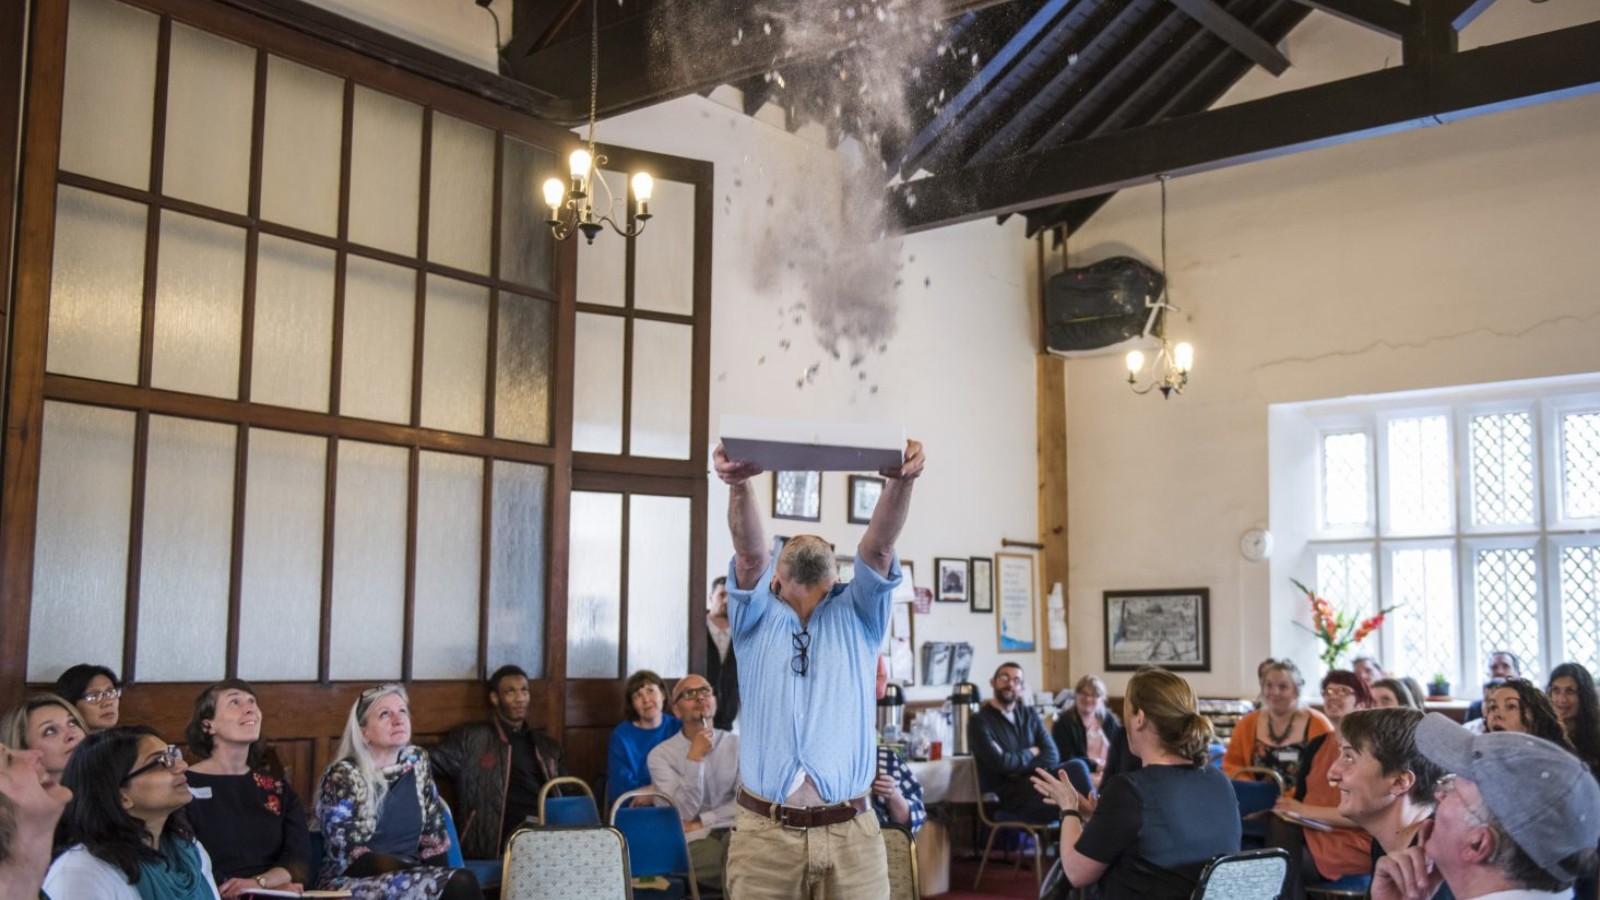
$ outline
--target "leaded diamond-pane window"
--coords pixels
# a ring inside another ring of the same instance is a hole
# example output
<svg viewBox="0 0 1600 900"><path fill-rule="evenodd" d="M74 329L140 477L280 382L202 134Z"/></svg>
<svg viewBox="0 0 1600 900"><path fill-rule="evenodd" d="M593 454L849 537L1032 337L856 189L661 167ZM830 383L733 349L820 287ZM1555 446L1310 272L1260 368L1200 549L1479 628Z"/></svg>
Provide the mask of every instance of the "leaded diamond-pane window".
<svg viewBox="0 0 1600 900"><path fill-rule="evenodd" d="M1530 414L1521 411L1473 416L1470 423L1470 457L1472 488L1472 517L1475 525L1528 525L1533 523L1535 490L1533 426Z"/></svg>
<svg viewBox="0 0 1600 900"><path fill-rule="evenodd" d="M1387 495L1389 506L1389 531L1411 533L1444 531L1450 528L1452 496L1451 466L1448 421L1442 414L1391 421L1387 428L1389 489Z"/></svg>
<svg viewBox="0 0 1600 900"><path fill-rule="evenodd" d="M1371 471L1368 434L1361 432L1325 434L1322 441L1323 493L1322 502L1323 528L1344 528L1369 525L1373 520L1369 502L1369 486Z"/></svg>
<svg viewBox="0 0 1600 900"><path fill-rule="evenodd" d="M1365 551L1346 553L1319 553L1317 557L1317 570L1316 589L1320 595L1327 598L1339 609L1358 612L1363 617L1376 612L1373 553ZM1355 652L1376 655L1376 634L1363 642Z"/></svg>
<svg viewBox="0 0 1600 900"><path fill-rule="evenodd" d="M1544 670L1539 633L1538 586L1538 565L1535 551L1531 548L1513 548L1477 550L1473 563L1474 592L1480 646L1485 654L1498 649L1510 649L1523 663L1521 676L1538 682Z"/></svg>
<svg viewBox="0 0 1600 900"><path fill-rule="evenodd" d="M1399 549L1392 556L1393 604L1398 605L1390 617L1395 647L1395 658L1389 661L1392 670L1420 675L1457 672L1459 640L1456 625L1456 603L1454 553L1449 548Z"/></svg>
<svg viewBox="0 0 1600 900"><path fill-rule="evenodd" d="M1562 509L1565 517L1574 519L1600 516L1600 412L1566 414L1562 419Z"/></svg>
<svg viewBox="0 0 1600 900"><path fill-rule="evenodd" d="M1564 646L1563 660L1581 663L1592 672L1600 669L1600 546L1575 546L1563 548L1560 554L1560 585L1562 609Z"/></svg>

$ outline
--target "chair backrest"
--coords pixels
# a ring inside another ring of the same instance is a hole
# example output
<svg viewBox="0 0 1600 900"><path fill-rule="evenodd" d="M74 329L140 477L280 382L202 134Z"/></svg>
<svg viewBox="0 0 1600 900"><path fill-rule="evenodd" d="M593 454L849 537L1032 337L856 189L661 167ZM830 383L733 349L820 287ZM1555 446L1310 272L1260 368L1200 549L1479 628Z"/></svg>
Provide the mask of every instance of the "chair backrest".
<svg viewBox="0 0 1600 900"><path fill-rule="evenodd" d="M443 809L443 816L447 834L450 841L450 845L447 851L447 857L448 865L452 868L464 868L464 858L457 829L453 820L453 815L448 805L441 802Z"/></svg>
<svg viewBox="0 0 1600 900"><path fill-rule="evenodd" d="M1284 784L1282 778L1276 771L1258 767L1248 767L1240 770L1231 781L1239 803L1241 816L1247 815L1272 808L1284 791ZM1241 780L1238 776L1245 773L1262 774L1270 777L1266 780Z"/></svg>
<svg viewBox="0 0 1600 900"><path fill-rule="evenodd" d="M621 794L611 807L611 825L623 834L626 842L631 870L635 878L661 875L682 877L687 880L690 893L699 900L698 890L680 814L668 796L651 789L637 789ZM631 801L638 797L648 797L663 805L645 806L631 806Z"/></svg>
<svg viewBox="0 0 1600 900"><path fill-rule="evenodd" d="M887 859L890 888L890 900L919 900L920 895L915 840L908 826L890 822L881 827Z"/></svg>
<svg viewBox="0 0 1600 900"><path fill-rule="evenodd" d="M510 839L504 857L504 874L500 889L501 900L553 900L580 897L586 900L632 900L632 892L627 850L621 834L614 829L602 826L578 827L546 827L517 830Z"/></svg>
<svg viewBox="0 0 1600 900"><path fill-rule="evenodd" d="M1287 852L1279 847L1241 852L1220 857L1208 865L1201 875L1191 900L1279 900L1284 894L1288 873L1289 857Z"/></svg>
<svg viewBox="0 0 1600 900"><path fill-rule="evenodd" d="M569 775L548 780L541 788L538 800L538 815L541 823L560 825L603 825L593 794L587 783L580 779Z"/></svg>

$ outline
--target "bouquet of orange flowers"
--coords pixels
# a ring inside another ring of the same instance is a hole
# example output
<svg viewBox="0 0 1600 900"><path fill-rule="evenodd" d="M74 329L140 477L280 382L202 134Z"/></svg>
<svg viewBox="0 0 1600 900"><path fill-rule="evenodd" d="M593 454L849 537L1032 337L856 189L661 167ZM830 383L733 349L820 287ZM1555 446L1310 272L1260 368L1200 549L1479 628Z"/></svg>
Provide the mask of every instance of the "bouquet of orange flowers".
<svg viewBox="0 0 1600 900"><path fill-rule="evenodd" d="M1291 579L1292 583L1305 594L1311 606L1313 624L1309 629L1317 638L1323 647L1319 656L1329 669L1337 668L1339 660L1353 647L1381 627L1387 616L1396 606L1383 607L1377 614L1362 620L1341 610L1336 610L1331 603L1297 580Z"/></svg>

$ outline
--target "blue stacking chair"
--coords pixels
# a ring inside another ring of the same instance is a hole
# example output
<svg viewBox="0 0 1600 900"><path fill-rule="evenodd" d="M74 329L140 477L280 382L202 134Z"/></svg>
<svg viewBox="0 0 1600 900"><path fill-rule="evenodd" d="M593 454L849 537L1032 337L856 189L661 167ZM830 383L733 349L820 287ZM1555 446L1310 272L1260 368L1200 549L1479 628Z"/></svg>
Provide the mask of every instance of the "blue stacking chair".
<svg viewBox="0 0 1600 900"><path fill-rule="evenodd" d="M541 788L538 803L539 822L544 825L603 825L593 793L582 779L570 776L562 776L547 781ZM575 791L569 795L562 795L560 791Z"/></svg>
<svg viewBox="0 0 1600 900"><path fill-rule="evenodd" d="M678 810L668 797L652 789L637 789L621 794L611 807L611 825L623 834L627 844L630 872L635 879L656 876L666 876L672 885L664 895L669 898L683 898L685 886L692 900L701 900L697 882ZM629 805L637 797L648 797L663 805L637 807ZM635 896L663 896L657 892L635 888Z"/></svg>
<svg viewBox="0 0 1600 900"><path fill-rule="evenodd" d="M1276 771L1261 767L1245 767L1237 772L1231 782L1234 788L1240 811L1242 828L1242 838L1241 845L1243 849L1263 848L1266 844L1268 824L1265 819L1286 789L1281 775ZM1241 780L1240 776L1247 774L1263 775L1267 780Z"/></svg>
<svg viewBox="0 0 1600 900"><path fill-rule="evenodd" d="M501 860L465 860L461 848L458 832L448 805L444 806L444 819L448 836L451 842L447 855L448 865L453 868L465 868L472 872L482 888L495 888L500 884L503 864Z"/></svg>

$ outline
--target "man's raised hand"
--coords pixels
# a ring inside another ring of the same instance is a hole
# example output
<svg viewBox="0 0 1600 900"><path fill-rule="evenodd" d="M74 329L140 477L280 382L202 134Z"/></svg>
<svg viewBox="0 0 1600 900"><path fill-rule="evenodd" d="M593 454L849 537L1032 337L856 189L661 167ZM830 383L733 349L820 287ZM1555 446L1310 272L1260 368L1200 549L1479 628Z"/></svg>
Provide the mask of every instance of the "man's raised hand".
<svg viewBox="0 0 1600 900"><path fill-rule="evenodd" d="M925 461L922 444L918 441L908 439L902 464L897 467L887 467L879 470L880 475L889 479L905 481L913 480L922 473Z"/></svg>
<svg viewBox="0 0 1600 900"><path fill-rule="evenodd" d="M731 460L727 455L723 445L719 443L713 453L714 468L719 478L724 482L730 485L737 485L743 483L753 476L761 474L764 470L758 465L754 463Z"/></svg>

